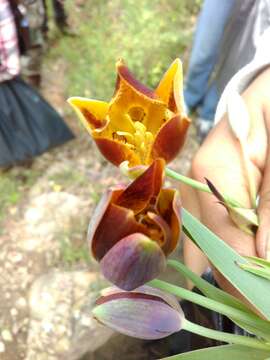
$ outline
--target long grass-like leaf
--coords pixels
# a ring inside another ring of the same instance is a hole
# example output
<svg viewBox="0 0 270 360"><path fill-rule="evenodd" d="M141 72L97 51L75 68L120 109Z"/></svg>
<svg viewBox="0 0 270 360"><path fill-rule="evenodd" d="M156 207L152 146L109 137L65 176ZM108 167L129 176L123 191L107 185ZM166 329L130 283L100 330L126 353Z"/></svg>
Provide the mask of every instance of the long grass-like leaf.
<svg viewBox="0 0 270 360"><path fill-rule="evenodd" d="M236 345L223 345L225 346L220 346L193 351L164 358L163 360L229 360L227 359L236 360L266 360L269 356L268 351L259 350L251 349L247 347Z"/></svg>
<svg viewBox="0 0 270 360"><path fill-rule="evenodd" d="M245 271L238 266L236 263L247 264L248 260L241 256L228 245L201 223L187 211L183 209L182 213L184 230L202 250L212 263L235 288L267 319L270 320L270 283L267 279L260 278L252 274Z"/></svg>
<svg viewBox="0 0 270 360"><path fill-rule="evenodd" d="M209 283L194 273L183 264L175 260L168 260L168 264L193 282L196 287L206 296L211 299L240 310L252 315L253 316L255 315L246 305L236 298ZM236 320L232 317L230 319L243 329L250 333L269 340L270 339L270 327L266 322L259 318L258 317L258 321L262 324L257 324L253 326L242 321ZM266 329L269 329L267 332Z"/></svg>

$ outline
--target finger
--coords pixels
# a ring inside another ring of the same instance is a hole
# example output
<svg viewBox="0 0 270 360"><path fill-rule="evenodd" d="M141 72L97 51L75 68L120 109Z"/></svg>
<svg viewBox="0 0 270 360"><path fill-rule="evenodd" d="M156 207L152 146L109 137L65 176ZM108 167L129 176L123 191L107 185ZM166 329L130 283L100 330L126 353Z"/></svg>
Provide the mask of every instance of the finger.
<svg viewBox="0 0 270 360"><path fill-rule="evenodd" d="M192 168L195 180L203 181L206 177L215 185L220 192L235 199L245 207L250 207L250 200L248 186L244 172L241 154L240 144L232 134L225 117L213 130L199 151L194 160ZM256 251L254 239L235 227L224 207L218 203L216 199L213 195L200 192L198 196L201 208L201 214L203 223L226 242L242 255L256 255Z"/></svg>
<svg viewBox="0 0 270 360"><path fill-rule="evenodd" d="M270 153L269 155L270 147L270 112L267 106L263 112L265 121L268 138L267 151L267 157L265 163L263 174L263 178L260 190L260 197L258 210L259 222L259 228L256 235L256 244L258 255L263 258L270 259Z"/></svg>

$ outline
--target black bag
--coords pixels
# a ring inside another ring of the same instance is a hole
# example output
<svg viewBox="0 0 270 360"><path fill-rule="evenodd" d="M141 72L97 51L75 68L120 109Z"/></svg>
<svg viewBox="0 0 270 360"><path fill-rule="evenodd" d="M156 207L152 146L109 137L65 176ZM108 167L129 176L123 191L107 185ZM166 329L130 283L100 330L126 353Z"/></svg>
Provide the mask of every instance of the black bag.
<svg viewBox="0 0 270 360"><path fill-rule="evenodd" d="M51 148L64 143L74 137L69 129L55 110L30 86L18 77L11 80L0 83L0 167L3 167L16 164L20 162L41 154Z"/></svg>

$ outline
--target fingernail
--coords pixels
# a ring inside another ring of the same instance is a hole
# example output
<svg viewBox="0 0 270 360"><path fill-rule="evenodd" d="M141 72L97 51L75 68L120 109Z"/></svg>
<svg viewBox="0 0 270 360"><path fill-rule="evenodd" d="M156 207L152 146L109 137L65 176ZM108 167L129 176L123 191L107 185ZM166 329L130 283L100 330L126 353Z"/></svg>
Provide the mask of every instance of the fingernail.
<svg viewBox="0 0 270 360"><path fill-rule="evenodd" d="M265 256L266 260L270 260L270 233L268 233L265 246Z"/></svg>

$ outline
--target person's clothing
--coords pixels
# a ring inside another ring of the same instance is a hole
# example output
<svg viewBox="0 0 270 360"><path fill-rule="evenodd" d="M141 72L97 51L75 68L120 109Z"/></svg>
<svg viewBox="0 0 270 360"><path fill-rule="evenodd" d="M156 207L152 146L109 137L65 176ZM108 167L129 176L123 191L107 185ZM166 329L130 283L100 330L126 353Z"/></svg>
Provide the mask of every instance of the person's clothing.
<svg viewBox="0 0 270 360"><path fill-rule="evenodd" d="M19 74L20 68L19 52L18 45L17 36L14 18L8 0L1 0L0 3L0 82L10 79Z"/></svg>
<svg viewBox="0 0 270 360"><path fill-rule="evenodd" d="M56 25L60 28L59 29L63 30L68 27L67 20L67 15L66 15L64 6L63 1L59 0L52 0L53 7L54 11L54 16Z"/></svg>
<svg viewBox="0 0 270 360"><path fill-rule="evenodd" d="M236 2L229 20L226 27L222 43L221 51L217 65L215 69L215 79L219 93L221 95L225 87L232 77L242 68L250 62L251 62L255 55L257 44L264 31L270 27L270 0L248 0Z"/></svg>
<svg viewBox="0 0 270 360"><path fill-rule="evenodd" d="M218 95L217 88L215 83L209 86L209 80L212 72L217 61L224 29L232 10L235 0L228 0L224 1L216 0L205 0L198 20L187 76L185 82L184 97L186 105L190 110L197 108L199 117L206 119L213 120L216 107L218 100Z"/></svg>
<svg viewBox="0 0 270 360"><path fill-rule="evenodd" d="M73 135L62 119L52 107L30 86L17 76L16 78L0 83L0 167L6 167L19 164L19 163L39 155L53 147L60 145L72 139Z"/></svg>
<svg viewBox="0 0 270 360"><path fill-rule="evenodd" d="M20 71L20 67L18 41L18 37L13 10L9 5L8 0L1 0L0 3L0 167L8 167L30 159L41 154L51 148L60 145L73 138L73 135L61 118L51 106L31 87L18 77Z"/></svg>
<svg viewBox="0 0 270 360"><path fill-rule="evenodd" d="M219 121L225 113L227 109L227 105L230 98L234 96L235 92L241 95L241 94L248 86L257 75L264 69L268 66L270 66L270 27L268 27L260 38L257 42L257 46L255 56L253 60L234 75L229 82L225 88L218 103L215 118L215 124Z"/></svg>
<svg viewBox="0 0 270 360"><path fill-rule="evenodd" d="M44 26L45 16L45 12L43 0L22 0L26 10L26 15L28 22L30 38L30 46L26 53L21 57L21 74L27 79L31 79L31 77L41 76L41 70L43 53L45 42Z"/></svg>
<svg viewBox="0 0 270 360"><path fill-rule="evenodd" d="M65 11L64 2L64 0L52 0L53 14L56 26L58 27L60 31L65 32L68 30L68 26L67 15ZM45 11L45 16L43 26L43 30L45 34L48 32L48 16L47 5L46 0L43 0L43 4Z"/></svg>

